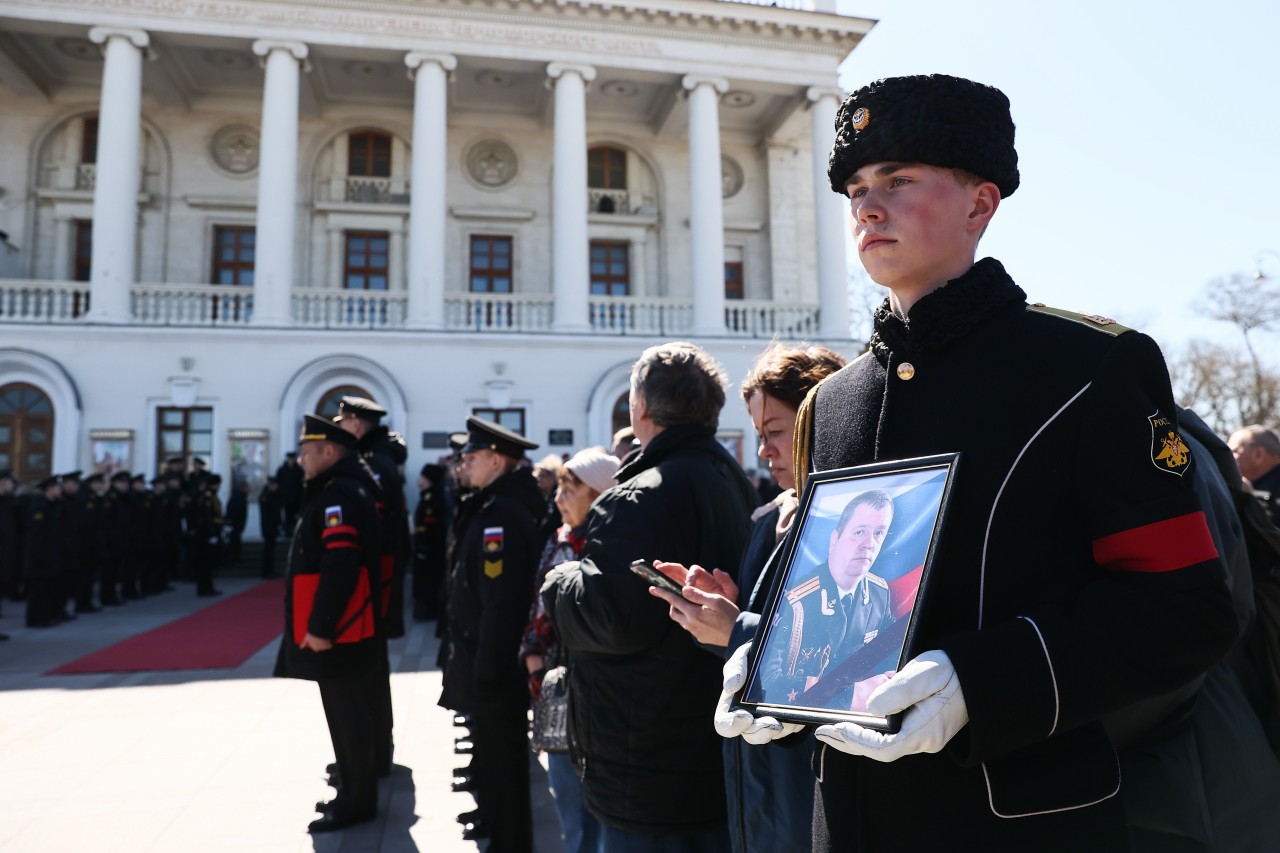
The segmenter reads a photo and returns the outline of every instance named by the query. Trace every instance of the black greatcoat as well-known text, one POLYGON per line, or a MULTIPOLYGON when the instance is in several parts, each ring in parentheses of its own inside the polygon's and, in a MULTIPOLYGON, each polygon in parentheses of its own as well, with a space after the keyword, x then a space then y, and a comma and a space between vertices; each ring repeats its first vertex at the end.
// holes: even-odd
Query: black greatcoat
POLYGON ((546 503, 528 467, 502 475, 487 487, 467 498, 471 511, 458 535, 453 554, 454 564, 448 609, 450 655, 444 674, 440 705, 463 713, 494 712, 527 707, 529 698, 526 677, 517 655, 533 594, 533 583, 542 546, 535 533, 546 503))
POLYGON ((379 581, 382 588, 381 613, 387 638, 395 638, 404 636, 404 598, 405 546, 408 519, 403 480, 395 460, 396 454, 386 426, 377 426, 361 438, 357 447, 358 452, 372 471, 379 488, 382 537, 379 581))
POLYGON ((679 561, 736 574, 751 531, 750 515, 759 497, 739 465, 717 442, 711 427, 677 426, 663 430, 618 470, 617 485, 598 498, 589 512, 583 556, 544 587, 543 598, 570 658, 570 726, 584 757, 583 786, 588 809, 607 825, 637 834, 676 835, 713 830, 726 824, 721 740, 712 724, 724 659, 699 647, 690 635, 668 617, 668 606, 647 593, 647 584, 628 569, 634 559, 679 561))
POLYGON ((374 498, 378 487, 361 459, 350 454, 305 484, 303 500, 289 555, 285 597, 285 627, 274 675, 315 681, 364 674, 376 668, 384 646, 376 637, 374 607, 377 591, 376 569, 380 546, 380 526, 374 498), (307 632, 336 644, 324 653, 301 649, 299 644, 307 632))
POLYGON ((1155 342, 1107 321, 1031 306, 997 261, 987 259, 914 305, 905 321, 880 308, 870 351, 815 389, 812 402, 812 469, 817 470, 956 451, 962 454, 948 519, 920 616, 918 650, 942 649, 955 664, 970 721, 943 751, 881 764, 820 747, 814 760, 821 787, 815 814, 815 850, 1128 850, 1118 759, 1101 721, 1119 708, 1190 682, 1222 656, 1235 638, 1235 620, 1223 572, 1188 474, 1193 463, 1180 439, 1167 371, 1155 342))

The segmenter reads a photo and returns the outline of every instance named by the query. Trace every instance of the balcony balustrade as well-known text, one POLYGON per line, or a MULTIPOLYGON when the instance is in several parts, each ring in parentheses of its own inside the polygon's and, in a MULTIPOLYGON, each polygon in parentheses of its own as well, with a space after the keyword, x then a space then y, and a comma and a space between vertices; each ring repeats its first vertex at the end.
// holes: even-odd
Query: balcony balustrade
POLYGON ((96 184, 96 164, 92 163, 81 163, 77 166, 75 178, 75 190, 94 191, 96 184))
MULTIPOLYGON (((131 286, 131 306, 135 325, 154 327, 248 327, 253 314, 253 288, 222 285, 141 283, 131 286)), ((408 312, 408 297, 404 291, 358 291, 298 288, 292 291, 293 327, 304 329, 404 329, 408 312)), ((444 294, 445 330, 490 333, 547 333, 554 329, 554 296, 548 293, 518 294, 452 292, 444 294)), ((599 336, 687 337, 692 327, 693 309, 691 300, 636 296, 590 296, 588 302, 589 332, 599 336)), ((83 320, 89 309, 89 283, 0 279, 0 323, 75 323, 83 320)), ((818 311, 815 305, 781 304, 765 301, 730 300, 725 307, 725 335, 762 340, 776 336, 790 340, 818 336, 818 311)))

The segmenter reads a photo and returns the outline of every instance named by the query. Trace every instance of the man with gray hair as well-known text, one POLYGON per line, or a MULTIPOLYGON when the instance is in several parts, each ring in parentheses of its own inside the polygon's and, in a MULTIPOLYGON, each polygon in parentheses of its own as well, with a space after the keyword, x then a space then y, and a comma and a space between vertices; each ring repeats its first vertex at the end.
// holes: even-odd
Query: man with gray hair
POLYGON ((1241 474, 1248 481, 1259 498, 1264 501, 1273 522, 1280 524, 1280 435, 1274 430, 1259 424, 1252 424, 1235 431, 1229 438, 1228 443, 1241 474))
POLYGON ((604 849, 684 851, 728 850, 721 750, 707 711, 715 705, 721 660, 700 648, 667 614, 667 608, 647 593, 645 582, 628 570, 632 561, 661 559, 729 571, 737 568, 750 532, 750 513, 759 499, 739 464, 714 438, 728 377, 711 356, 694 344, 677 342, 651 347, 640 356, 631 372, 630 417, 639 447, 616 473, 617 484, 599 497, 590 509, 582 558, 551 570, 542 589, 547 611, 570 655, 570 732, 583 758, 582 779, 586 805, 604 826, 604 849))

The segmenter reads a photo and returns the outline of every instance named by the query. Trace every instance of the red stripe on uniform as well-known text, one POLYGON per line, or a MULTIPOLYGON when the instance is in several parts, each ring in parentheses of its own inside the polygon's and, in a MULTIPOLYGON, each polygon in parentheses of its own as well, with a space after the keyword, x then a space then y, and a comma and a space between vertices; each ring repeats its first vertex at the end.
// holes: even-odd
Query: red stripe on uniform
POLYGON ((330 550, 342 548, 358 548, 358 545, 354 542, 346 540, 339 540, 325 543, 325 548, 330 550))
POLYGON ((348 525, 340 525, 324 529, 322 533, 322 538, 326 538, 341 533, 345 533, 356 537, 359 533, 355 527, 348 525))
POLYGON ((1214 544, 1203 512, 1195 512, 1122 531, 1095 540, 1093 544, 1094 559, 1102 566, 1113 569, 1142 572, 1161 572, 1177 570, 1217 557, 1218 553, 1214 544))

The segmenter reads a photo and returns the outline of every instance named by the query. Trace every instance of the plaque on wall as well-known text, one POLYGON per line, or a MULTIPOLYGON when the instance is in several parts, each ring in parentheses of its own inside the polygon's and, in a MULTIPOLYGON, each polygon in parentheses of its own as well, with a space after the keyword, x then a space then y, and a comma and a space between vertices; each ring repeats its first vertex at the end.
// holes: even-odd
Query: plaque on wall
POLYGON ((574 434, 572 429, 550 429, 548 435, 548 444, 554 446, 569 446, 574 444, 574 434))

